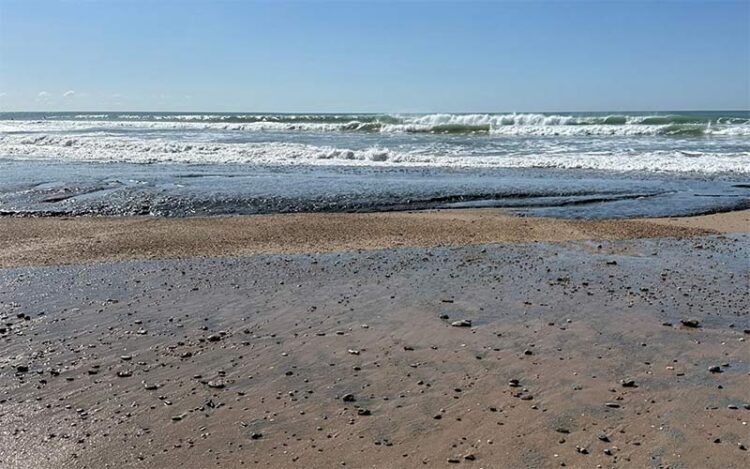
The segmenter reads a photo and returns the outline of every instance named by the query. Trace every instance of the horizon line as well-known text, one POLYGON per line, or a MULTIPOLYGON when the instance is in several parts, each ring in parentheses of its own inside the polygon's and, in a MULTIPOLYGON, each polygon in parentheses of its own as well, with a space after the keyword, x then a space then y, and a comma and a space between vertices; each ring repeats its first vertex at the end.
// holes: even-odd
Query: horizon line
POLYGON ((750 108, 743 109, 734 108, 730 109, 698 109, 620 110, 544 110, 502 111, 248 111, 187 110, 176 111, 172 110, 78 110, 0 110, 0 114, 21 113, 97 113, 101 114, 112 113, 142 113, 201 114, 253 114, 257 115, 266 114, 274 114, 278 115, 285 114, 291 115, 308 114, 326 115, 345 114, 381 115, 404 114, 526 114, 537 113, 541 114, 560 113, 639 113, 654 112, 658 113, 669 112, 745 112, 750 113, 750 108))

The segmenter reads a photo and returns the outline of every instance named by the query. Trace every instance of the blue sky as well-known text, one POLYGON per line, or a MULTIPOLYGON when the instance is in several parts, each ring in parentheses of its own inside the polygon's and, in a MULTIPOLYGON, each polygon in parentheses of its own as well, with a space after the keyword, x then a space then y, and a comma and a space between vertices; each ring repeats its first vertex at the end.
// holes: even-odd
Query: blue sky
POLYGON ((136 110, 328 112, 344 111, 371 112, 633 110, 750 109, 750 3, 746 1, 599 2, 569 1, 485 2, 307 1, 153 0, 0 0, 0 110, 136 110))

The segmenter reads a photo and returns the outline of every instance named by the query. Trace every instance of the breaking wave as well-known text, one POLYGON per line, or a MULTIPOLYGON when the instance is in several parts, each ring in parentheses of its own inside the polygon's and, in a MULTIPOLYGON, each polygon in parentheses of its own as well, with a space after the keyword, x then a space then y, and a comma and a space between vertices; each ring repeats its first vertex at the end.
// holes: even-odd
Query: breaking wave
POLYGON ((56 134, 23 135, 7 134, 0 136, 0 155, 18 159, 66 160, 92 162, 216 164, 310 165, 395 166, 400 165, 448 167, 547 168, 608 170, 616 171, 693 172, 708 174, 725 173, 750 174, 750 152, 725 152, 664 150, 638 151, 629 150, 607 151, 565 151, 530 153, 514 153, 492 156, 430 153, 425 151, 401 151, 374 146, 362 149, 339 148, 331 146, 284 142, 220 143, 191 143, 180 140, 150 139, 122 136, 88 135, 69 136, 56 134))
POLYGON ((253 131, 359 132, 461 134, 487 134, 504 136, 608 136, 664 135, 669 136, 698 136, 709 135, 750 136, 750 117, 747 113, 721 114, 675 114, 653 115, 619 114, 604 115, 578 114, 565 115, 534 113, 487 114, 436 114, 414 115, 386 114, 157 114, 151 113, 129 114, 51 114, 42 119, 28 119, 33 115, 0 113, 0 132, 58 131, 89 130, 105 128, 110 129, 200 130, 253 131))

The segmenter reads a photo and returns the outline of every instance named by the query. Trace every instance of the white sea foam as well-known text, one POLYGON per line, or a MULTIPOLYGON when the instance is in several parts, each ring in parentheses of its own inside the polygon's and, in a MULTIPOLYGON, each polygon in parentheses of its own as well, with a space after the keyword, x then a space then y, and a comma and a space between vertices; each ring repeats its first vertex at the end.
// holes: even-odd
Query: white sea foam
POLYGON ((204 130, 227 131, 287 131, 294 130, 305 131, 334 132, 348 130, 356 130, 367 123, 355 121, 344 123, 310 123, 276 122, 229 123, 219 122, 203 122, 187 121, 183 122, 167 121, 143 121, 139 120, 129 121, 84 121, 37 120, 39 121, 0 121, 0 132, 58 132, 81 131, 110 130, 188 130, 199 131, 204 130))
POLYGON ((578 151, 561 147, 540 148, 540 152, 511 153, 498 156, 484 156, 480 150, 467 154, 432 151, 423 147, 408 151, 399 151, 378 147, 353 149, 285 142, 221 143, 201 142, 193 143, 182 140, 103 134, 68 135, 60 134, 35 133, 33 134, 0 134, 0 156, 21 159, 65 160, 95 162, 231 164, 294 165, 360 165, 466 167, 546 168, 573 168, 624 171, 655 171, 750 174, 750 151, 724 152, 665 150, 643 151, 578 151))

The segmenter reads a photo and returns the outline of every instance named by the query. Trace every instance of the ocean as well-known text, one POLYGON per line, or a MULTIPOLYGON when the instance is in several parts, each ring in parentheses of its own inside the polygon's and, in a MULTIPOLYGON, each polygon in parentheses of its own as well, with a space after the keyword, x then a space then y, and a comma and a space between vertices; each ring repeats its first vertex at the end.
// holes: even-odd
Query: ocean
POLYGON ((191 216, 313 211, 365 211, 473 207, 504 207, 521 214, 577 218, 610 218, 684 215, 750 208, 750 111, 717 111, 711 112, 608 113, 399 114, 107 113, 0 113, 0 215, 128 215, 191 216))

